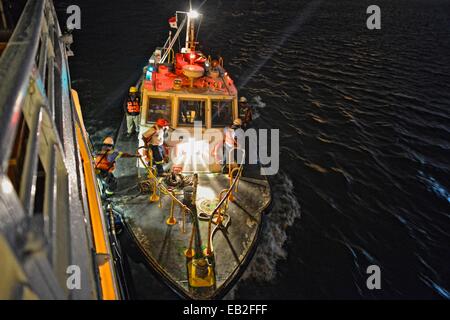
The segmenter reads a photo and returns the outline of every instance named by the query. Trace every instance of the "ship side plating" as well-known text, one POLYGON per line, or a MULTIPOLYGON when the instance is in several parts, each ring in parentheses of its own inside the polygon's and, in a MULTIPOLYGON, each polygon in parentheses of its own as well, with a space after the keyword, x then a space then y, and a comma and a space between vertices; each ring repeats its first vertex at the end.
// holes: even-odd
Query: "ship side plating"
POLYGON ((70 76, 66 50, 52 0, 38 0, 27 2, 8 42, 2 49, 0 60, 0 254, 5 259, 0 259, 0 299, 117 299, 121 297, 114 266, 108 234, 108 226, 103 214, 93 169, 88 137, 84 128, 77 96, 70 86, 70 76))

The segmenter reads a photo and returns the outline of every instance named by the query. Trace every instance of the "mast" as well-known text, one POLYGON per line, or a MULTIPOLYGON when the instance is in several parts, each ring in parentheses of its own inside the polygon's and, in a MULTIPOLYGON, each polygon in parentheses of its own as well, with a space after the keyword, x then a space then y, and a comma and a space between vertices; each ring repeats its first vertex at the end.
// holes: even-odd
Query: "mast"
POLYGON ((192 1, 190 0, 189 3, 189 11, 190 12, 186 13, 187 17, 186 37, 186 42, 185 47, 186 51, 188 51, 190 47, 190 32, 192 20, 190 14, 189 14, 192 10, 192 1))
POLYGON ((187 17, 186 35, 186 39, 185 48, 186 52, 195 51, 195 19, 197 19, 200 15, 197 11, 192 9, 192 4, 190 0, 190 5, 189 12, 186 13, 187 17))

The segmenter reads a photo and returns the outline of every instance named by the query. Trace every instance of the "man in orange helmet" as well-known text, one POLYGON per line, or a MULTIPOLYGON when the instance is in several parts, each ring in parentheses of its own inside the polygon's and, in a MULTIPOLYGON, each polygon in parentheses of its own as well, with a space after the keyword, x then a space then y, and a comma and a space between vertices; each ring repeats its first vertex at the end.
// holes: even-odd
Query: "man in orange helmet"
POLYGON ((163 167, 165 155, 164 144, 164 136, 166 131, 169 127, 169 122, 164 119, 158 119, 153 127, 152 127, 144 133, 142 138, 144 142, 145 146, 151 150, 153 154, 153 162, 157 169, 158 175, 164 175, 164 169, 163 167))
POLYGON ((103 142, 102 149, 95 157, 95 166, 96 172, 101 178, 105 188, 105 192, 107 196, 113 195, 117 187, 117 180, 113 173, 116 168, 116 161, 120 158, 132 158, 137 156, 133 155, 114 150, 114 141, 112 137, 106 137, 103 142))

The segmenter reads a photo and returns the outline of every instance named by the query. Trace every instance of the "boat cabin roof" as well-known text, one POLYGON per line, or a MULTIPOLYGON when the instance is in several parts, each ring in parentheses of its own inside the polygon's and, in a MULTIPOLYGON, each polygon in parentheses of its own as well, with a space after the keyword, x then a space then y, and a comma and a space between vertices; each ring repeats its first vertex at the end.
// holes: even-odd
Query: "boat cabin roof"
MULTIPOLYGON (((178 53, 172 56, 168 63, 157 63, 149 64, 144 70, 144 77, 143 86, 147 91, 154 92, 165 92, 187 94, 191 93, 215 96, 216 95, 237 96, 238 92, 233 80, 230 75, 225 69, 223 65, 223 59, 215 60, 211 60, 211 57, 207 58, 200 52, 192 52, 188 53, 178 53)), ((149 61, 157 61, 156 52, 149 61)))

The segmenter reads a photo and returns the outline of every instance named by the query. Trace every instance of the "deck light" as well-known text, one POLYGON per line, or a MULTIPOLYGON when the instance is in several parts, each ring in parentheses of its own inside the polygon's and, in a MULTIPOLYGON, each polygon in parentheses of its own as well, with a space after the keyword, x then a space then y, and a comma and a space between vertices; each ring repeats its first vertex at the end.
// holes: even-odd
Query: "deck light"
POLYGON ((192 10, 188 13, 189 17, 189 18, 193 19, 197 19, 198 18, 200 14, 199 15, 198 11, 194 10, 192 10))
POLYGON ((153 72, 155 71, 153 66, 148 66, 146 73, 146 80, 152 80, 153 72))
POLYGON ((196 165, 201 166, 206 165, 210 161, 209 156, 209 146, 208 142, 196 140, 191 137, 188 141, 178 144, 176 154, 175 156, 172 156, 173 162, 176 164, 188 164, 196 166, 196 165))

